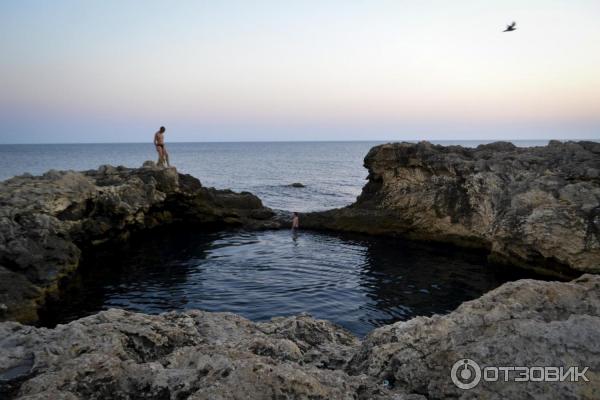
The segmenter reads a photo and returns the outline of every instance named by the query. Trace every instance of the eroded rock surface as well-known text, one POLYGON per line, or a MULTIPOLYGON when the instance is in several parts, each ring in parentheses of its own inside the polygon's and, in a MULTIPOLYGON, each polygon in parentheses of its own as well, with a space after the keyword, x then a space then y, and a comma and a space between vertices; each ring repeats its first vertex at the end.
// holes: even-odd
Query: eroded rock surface
POLYGON ((518 148, 510 143, 499 142, 471 149, 458 146, 438 146, 427 142, 386 144, 374 147, 365 158, 365 166, 369 172, 368 181, 356 203, 346 208, 302 215, 303 227, 381 234, 396 234, 412 239, 449 242, 463 246, 487 248, 495 261, 525 266, 544 272, 563 274, 565 268, 583 272, 600 272, 600 142, 562 142, 552 141, 547 147, 518 148))
POLYGON ((576 280, 565 283, 524 280, 507 283, 476 300, 464 303, 458 309, 446 316, 418 317, 406 322, 400 322, 374 330, 364 341, 347 368, 350 373, 360 373, 394 382, 395 386, 409 392, 421 394, 430 399, 460 398, 469 399, 569 399, 595 399, 600 397, 600 341, 597 334, 600 327, 600 277, 596 275, 584 275, 576 280), (481 381, 474 389, 462 390, 453 384, 450 375, 453 364, 462 359, 470 359, 478 363, 482 369, 486 366, 536 366, 589 368, 586 375, 590 382, 514 382, 515 372, 511 372, 510 382, 491 382, 481 381))
POLYGON ((178 173, 174 168, 158 168, 148 161, 141 169, 105 166, 86 172, 50 171, 41 176, 24 175, 0 182, 0 319, 37 320, 37 308, 48 294, 56 291, 59 280, 73 272, 78 266, 83 248, 100 244, 109 241, 125 240, 133 232, 179 222, 204 227, 246 226, 253 228, 273 227, 272 211, 262 206, 260 199, 249 193, 240 193, 203 187, 198 179, 178 173))
POLYGON ((342 328, 304 315, 254 323, 233 314, 192 311, 151 316, 114 309, 49 329, 25 326, 15 322, 0 323, 0 397, 26 399, 259 399, 468 399, 538 399, 559 398, 596 399, 600 397, 600 341, 596 338, 600 328, 600 276, 585 275, 575 281, 563 283, 526 280, 508 283, 476 300, 464 304, 447 316, 421 317, 376 329, 361 342, 342 328), (587 382, 482 382, 473 389, 461 390, 452 383, 450 373, 453 363, 468 357, 483 366, 588 366, 587 382))
MULTIPOLYGON (((256 324, 233 314, 195 311, 149 316, 114 309, 52 329, 38 329, 9 322, 0 325, 0 362, 8 372, 18 370, 20 375, 13 372, 10 382, 5 379, 4 394, 21 398, 125 399, 134 398, 161 399, 258 399, 285 398, 354 399, 365 377, 350 377, 342 368, 359 341, 349 333, 326 322, 302 316, 282 319, 256 324)), ((0 379, 8 373, 1 372, 0 379)))

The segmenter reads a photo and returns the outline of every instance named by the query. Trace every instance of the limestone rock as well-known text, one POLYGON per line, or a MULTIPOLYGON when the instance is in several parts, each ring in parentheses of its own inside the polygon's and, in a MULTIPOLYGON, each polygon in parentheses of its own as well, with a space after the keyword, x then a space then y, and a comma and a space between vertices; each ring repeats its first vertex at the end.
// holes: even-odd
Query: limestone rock
POLYGON ((549 273, 568 276, 568 269, 584 272, 600 272, 600 142, 553 142, 543 147, 518 148, 510 143, 502 142, 479 146, 473 149, 456 146, 437 146, 427 142, 386 144, 372 148, 365 159, 365 166, 369 171, 368 181, 356 202, 347 208, 303 215, 303 227, 381 234, 401 235, 410 239, 453 243, 458 245, 488 249, 494 261, 519 265, 549 273))
POLYGON ((329 369, 321 364, 322 359, 312 360, 311 352, 322 351, 346 352, 359 342, 349 334, 332 324, 303 316, 256 324, 233 314, 195 311, 150 316, 113 309, 50 330, 30 327, 11 322, 0 324, 0 386, 0 393, 8 397, 24 398, 123 399, 130 398, 167 399, 254 399, 277 398, 312 399, 353 399, 365 377, 351 377, 340 369, 329 369))
POLYGON ((475 300, 465 303, 447 316, 420 317, 376 329, 361 342, 348 332, 328 322, 301 315, 254 323, 234 314, 191 311, 153 316, 112 309, 50 329, 25 326, 15 322, 0 323, 0 397, 26 399, 128 399, 132 398, 175 399, 368 399, 532 399, 564 398, 595 399, 600 398, 600 342, 596 339, 600 326, 600 275, 585 275, 571 282, 549 282, 526 280, 508 283, 475 300), (474 389, 462 390, 453 384, 449 374, 453 364, 464 358, 472 359, 481 366, 521 366, 590 367, 585 376, 590 382, 480 382, 474 389))
POLYGON ((522 399, 574 398, 585 399, 600 398, 600 341, 596 338, 600 327, 600 277, 596 275, 586 275, 569 283, 522 280, 505 284, 478 299, 463 304, 456 310, 447 316, 420 317, 386 326, 375 330, 366 338, 347 368, 351 373, 362 374, 389 380, 404 391, 425 395, 429 399, 463 398, 468 399, 522 399), (483 368, 487 366, 530 366, 569 367, 573 366, 590 367, 586 375, 590 382, 516 382, 512 380, 495 382, 481 381, 474 389, 466 390, 460 389, 451 382, 450 372, 454 363, 464 358, 474 360, 483 368))
POLYGON ((146 162, 142 168, 134 169, 104 165, 96 170, 81 172, 52 170, 39 177, 24 175, 0 182, 0 305, 0 319, 17 319, 23 321, 37 320, 36 311, 46 296, 56 291, 58 282, 69 275, 78 267, 82 249, 111 241, 126 240, 131 233, 156 227, 177 223, 209 228, 240 226, 255 228, 266 228, 275 226, 270 219, 273 214, 255 195, 203 187, 198 179, 177 172, 175 168, 158 168, 151 162, 146 162))

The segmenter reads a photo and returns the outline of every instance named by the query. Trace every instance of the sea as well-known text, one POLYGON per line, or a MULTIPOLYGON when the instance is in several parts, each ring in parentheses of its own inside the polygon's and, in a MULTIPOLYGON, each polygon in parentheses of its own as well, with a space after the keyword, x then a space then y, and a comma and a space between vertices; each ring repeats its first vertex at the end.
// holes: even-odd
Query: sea
MULTIPOLYGON (((114 307, 152 314, 193 309, 234 312, 255 321, 303 313, 338 324, 361 337, 380 326, 420 316, 449 313, 464 301, 476 298, 506 282, 524 278, 547 279, 532 272, 488 263, 486 255, 473 251, 426 243, 415 243, 396 238, 304 231, 294 234, 290 230, 202 232, 172 229, 133 237, 124 253, 87 255, 73 280, 64 287, 60 298, 50 301, 41 313, 40 325, 50 327, 114 307)), ((360 193, 368 174, 362 162, 370 148, 383 142, 250 142, 246 143, 167 143, 171 161, 178 171, 196 176, 206 186, 252 192, 260 197, 267 207, 302 212, 341 207, 352 203, 360 193), (297 181, 305 186, 300 188, 289 186, 297 181)), ((152 143, 129 144, 78 144, 0 145, 0 180, 24 173, 41 174, 48 170, 88 170, 104 164, 138 167, 146 160, 156 160, 156 154, 152 143)), ((548 141, 515 141, 516 146, 542 146, 548 141)), ((436 142, 474 147, 487 141, 436 142)))
MULTIPOLYGON (((385 142, 354 141, 350 142, 256 142, 166 143, 171 162, 181 173, 190 174, 200 179, 204 186, 252 192, 261 198, 266 206, 277 209, 302 212, 315 211, 345 206, 353 202, 359 194, 367 176, 367 171, 363 166, 363 159, 371 147, 385 142), (295 182, 304 184, 304 188, 290 187, 295 182)), ((0 181, 24 173, 39 175, 51 169, 60 170, 83 170, 94 169, 106 164, 117 166, 138 167, 146 160, 157 160, 156 152, 152 143, 115 143, 111 144, 34 144, 0 145, 0 181)), ((492 141, 431 141, 436 144, 472 147, 492 141)), ((512 142, 518 146, 544 146, 549 140, 523 140, 512 142)))

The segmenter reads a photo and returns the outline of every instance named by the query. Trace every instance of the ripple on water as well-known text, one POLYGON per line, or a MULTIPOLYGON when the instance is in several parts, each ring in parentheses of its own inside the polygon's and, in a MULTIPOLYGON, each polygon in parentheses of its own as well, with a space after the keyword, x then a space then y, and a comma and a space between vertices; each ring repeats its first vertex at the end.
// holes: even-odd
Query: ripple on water
POLYGON ((228 232, 215 234, 169 233, 144 237, 134 242, 126 254, 116 258, 98 257, 86 264, 81 273, 82 286, 70 288, 62 302, 50 306, 43 315, 42 324, 49 325, 68 321, 112 306, 142 312, 151 313, 198 308, 203 310, 235 312, 253 320, 259 320, 307 312, 318 318, 328 319, 345 327, 359 335, 364 335, 375 327, 416 316, 448 312, 464 301, 475 298, 507 281, 523 277, 533 277, 531 273, 488 265, 483 255, 445 248, 413 244, 396 239, 301 232, 296 238, 287 230, 259 232, 228 232))

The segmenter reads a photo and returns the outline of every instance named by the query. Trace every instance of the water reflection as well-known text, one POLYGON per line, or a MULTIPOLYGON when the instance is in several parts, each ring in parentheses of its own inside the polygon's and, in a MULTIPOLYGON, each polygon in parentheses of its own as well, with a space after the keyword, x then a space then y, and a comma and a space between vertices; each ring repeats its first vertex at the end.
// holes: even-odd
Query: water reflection
POLYGON ((210 234, 164 232, 138 238, 119 254, 108 256, 97 255, 87 260, 75 283, 71 285, 61 301, 50 306, 43 314, 42 324, 50 326, 113 307, 149 313, 196 308, 212 311, 228 311, 241 314, 253 320, 264 320, 274 316, 289 315, 307 312, 316 317, 328 319, 345 327, 359 335, 364 335, 374 327, 420 315, 449 312, 465 300, 475 298, 507 281, 525 277, 535 277, 532 273, 488 265, 483 255, 436 246, 427 246, 390 238, 372 238, 361 236, 331 235, 309 232, 292 233, 288 230, 260 232, 229 232, 210 234))

